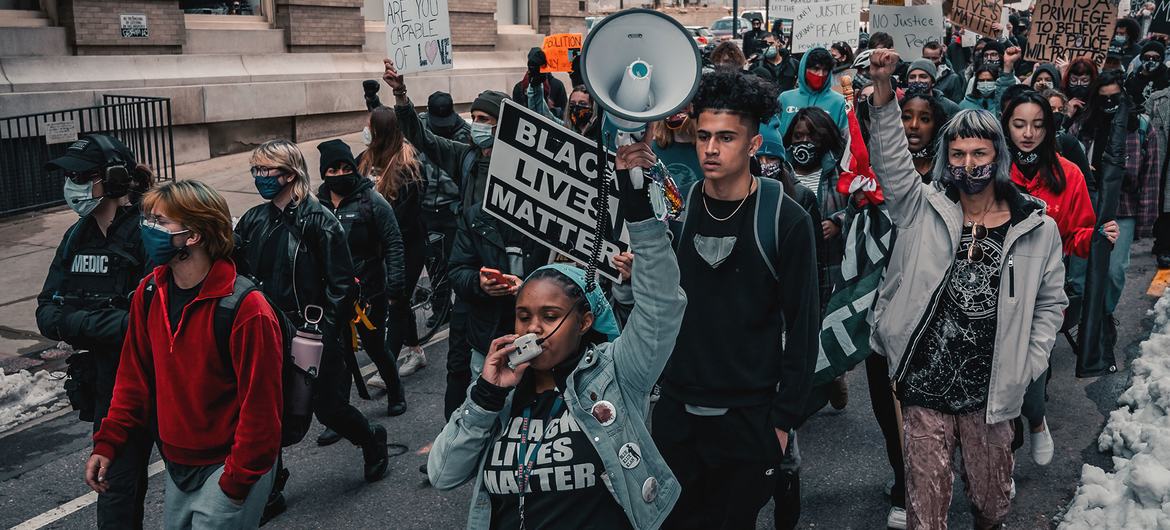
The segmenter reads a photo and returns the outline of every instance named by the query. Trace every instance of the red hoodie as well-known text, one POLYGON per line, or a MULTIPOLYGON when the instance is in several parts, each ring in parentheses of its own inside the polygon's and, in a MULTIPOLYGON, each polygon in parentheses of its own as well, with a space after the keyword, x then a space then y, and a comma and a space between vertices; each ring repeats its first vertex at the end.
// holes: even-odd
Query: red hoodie
POLYGON ((246 498, 253 484, 273 467, 280 449, 282 400, 282 337, 276 317, 260 292, 251 293, 241 301, 230 336, 231 367, 225 365, 212 335, 214 311, 219 299, 232 293, 236 274, 235 264, 228 260, 216 260, 195 299, 184 310, 177 329, 173 333, 166 315, 169 271, 168 266, 160 266, 138 286, 131 303, 129 327, 122 350, 110 410, 94 437, 94 453, 113 459, 133 429, 142 428, 152 409, 156 409, 163 456, 172 463, 194 466, 225 464, 218 486, 232 499, 246 498), (143 316, 143 289, 152 276, 158 287, 148 315, 143 316))
POLYGON ((1087 257, 1096 222, 1096 217, 1092 205, 1083 174, 1077 166, 1062 156, 1056 155, 1064 174, 1066 183, 1065 189, 1058 195, 1048 189, 1040 178, 1026 179, 1014 162, 1011 169, 1011 176, 1014 183, 1025 188, 1029 194, 1047 203, 1047 215, 1056 221, 1063 243, 1063 250, 1066 255, 1074 255, 1078 257, 1087 257))

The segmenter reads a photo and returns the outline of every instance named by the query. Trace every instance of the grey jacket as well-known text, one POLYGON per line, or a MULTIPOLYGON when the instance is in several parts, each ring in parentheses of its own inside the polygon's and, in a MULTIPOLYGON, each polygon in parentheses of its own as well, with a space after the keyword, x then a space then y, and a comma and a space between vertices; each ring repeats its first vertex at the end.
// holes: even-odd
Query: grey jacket
MULTIPOLYGON (((631 246, 639 254, 632 279, 636 304, 620 337, 613 342, 590 346, 566 381, 564 395, 566 407, 592 442, 604 465, 605 473, 601 480, 624 510, 635 529, 653 529, 661 525, 679 497, 681 488, 656 447, 647 428, 650 392, 673 350, 686 306, 686 297, 679 285, 679 269, 663 223, 653 220, 628 224, 631 246), (630 469, 623 467, 618 458, 619 448, 632 441, 642 449, 642 463, 630 469), (604 427, 591 413, 593 405, 602 400, 610 401, 617 412, 612 424, 604 427)), ((508 420, 513 392, 500 412, 487 411, 469 397, 452 415, 450 420, 435 441, 428 459, 428 474, 431 485, 442 490, 453 489, 471 480, 475 482, 467 524, 468 529, 488 529, 491 521, 491 502, 483 483, 483 468, 491 446, 508 420)))
MULTIPOLYGON (((1170 138, 1170 87, 1153 93, 1144 103, 1144 110, 1150 119, 1150 128, 1158 132, 1158 137, 1163 139, 1170 138)), ((1170 188, 1165 181, 1170 174, 1170 154, 1170 150, 1166 150, 1164 161, 1160 161, 1163 198, 1161 213, 1170 213, 1170 201, 1165 200, 1170 196, 1170 188)))
MULTIPOLYGON (((922 334, 958 247, 964 218, 960 204, 948 195, 940 183, 923 184, 915 171, 901 124, 901 110, 895 101, 880 107, 871 107, 870 148, 873 169, 885 193, 885 203, 899 234, 871 316, 873 328, 870 347, 888 357, 891 380, 896 382, 904 373, 908 353, 913 351, 917 336, 922 334)), ((1009 228, 1004 243, 996 334, 985 422, 992 424, 1018 417, 1027 385, 1045 371, 1066 308, 1062 243, 1055 221, 1044 214, 1043 202, 1020 194, 1018 202, 1035 201, 1024 218, 1009 228)))

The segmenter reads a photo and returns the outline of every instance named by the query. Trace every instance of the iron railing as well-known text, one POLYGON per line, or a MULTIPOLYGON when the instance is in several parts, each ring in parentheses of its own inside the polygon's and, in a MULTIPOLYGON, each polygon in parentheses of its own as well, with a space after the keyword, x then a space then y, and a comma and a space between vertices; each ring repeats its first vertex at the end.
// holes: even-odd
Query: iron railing
POLYGON ((103 95, 103 104, 93 106, 4 118, 0 118, 0 217, 16 214, 62 204, 64 177, 59 171, 47 171, 44 166, 50 160, 62 155, 71 143, 68 139, 75 130, 77 137, 93 133, 104 133, 118 138, 134 153, 137 162, 150 166, 156 173, 159 180, 173 180, 175 176, 175 160, 170 99, 158 97, 103 95))

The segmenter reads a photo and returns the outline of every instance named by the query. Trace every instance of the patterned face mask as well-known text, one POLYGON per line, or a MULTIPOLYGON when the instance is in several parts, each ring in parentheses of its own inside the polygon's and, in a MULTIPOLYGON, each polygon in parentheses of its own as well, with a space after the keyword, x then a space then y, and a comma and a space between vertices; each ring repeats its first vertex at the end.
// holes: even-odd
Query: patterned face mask
POLYGON ((947 169, 947 173, 950 181, 963 193, 969 195, 975 195, 986 189, 992 182, 994 173, 995 163, 988 163, 990 164, 962 166, 948 164, 947 169))

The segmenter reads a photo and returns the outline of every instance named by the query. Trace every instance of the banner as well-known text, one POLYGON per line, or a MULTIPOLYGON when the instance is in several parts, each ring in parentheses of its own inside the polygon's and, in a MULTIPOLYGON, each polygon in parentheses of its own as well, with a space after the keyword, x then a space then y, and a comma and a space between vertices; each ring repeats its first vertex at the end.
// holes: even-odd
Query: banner
POLYGON ((540 72, 568 72, 572 70, 571 64, 575 57, 579 54, 582 47, 583 37, 580 33, 553 34, 544 38, 542 49, 545 53, 548 64, 542 68, 540 72))
POLYGON ((857 49, 860 25, 860 0, 788 0, 796 6, 793 17, 793 42, 791 49, 793 53, 802 53, 816 47, 829 48, 832 43, 842 41, 849 43, 852 48, 857 49))
POLYGON ((966 30, 985 35, 999 35, 991 26, 1000 22, 1004 10, 1002 0, 952 0, 949 18, 952 23, 966 30))
MULTIPOLYGON (((595 185, 598 149, 596 143, 557 124, 510 100, 504 100, 496 132, 485 190, 483 207, 484 211, 554 251, 566 255, 584 268, 591 255, 597 216, 595 205, 597 190, 595 185)), ((610 226, 617 237, 604 241, 598 272, 613 281, 620 282, 620 275, 611 262, 613 255, 629 250, 628 235, 624 223, 618 221, 618 192, 616 182, 611 182, 609 202, 610 226)), ((610 160, 606 174, 614 175, 613 166, 610 160)))
POLYGON ((1158 33, 1170 35, 1170 0, 1160 0, 1156 2, 1156 7, 1151 20, 1149 31, 1154 33, 1158 33))
POLYGON ((451 41, 451 33, 447 0, 385 0, 387 51, 388 57, 392 58, 399 73, 404 74, 453 68, 451 41))
POLYGON ((911 60, 922 56, 921 51, 928 40, 940 41, 945 34, 944 19, 941 5, 902 7, 871 5, 869 26, 871 34, 880 31, 890 34, 894 42, 895 50, 904 58, 911 60))
POLYGON ((1024 54, 1025 59, 1037 62, 1052 62, 1059 58, 1070 60, 1079 57, 1091 57, 1099 66, 1104 65, 1116 18, 1117 6, 1109 0, 1036 0, 1030 35, 1024 54))

